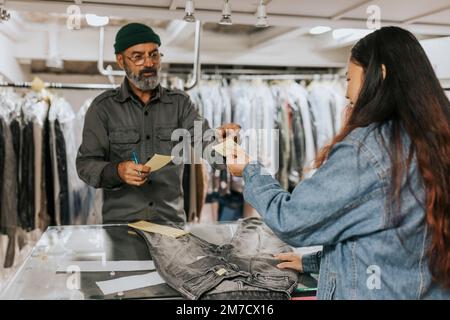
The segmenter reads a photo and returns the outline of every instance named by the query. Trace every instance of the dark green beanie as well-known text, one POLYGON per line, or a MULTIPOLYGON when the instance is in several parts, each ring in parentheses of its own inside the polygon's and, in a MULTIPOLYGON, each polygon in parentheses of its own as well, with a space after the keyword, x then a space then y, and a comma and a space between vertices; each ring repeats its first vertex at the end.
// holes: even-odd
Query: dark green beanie
POLYGON ((115 54, 122 52, 128 48, 137 44, 146 43, 150 42, 158 44, 160 46, 161 44, 160 37, 149 27, 143 24, 137 23, 131 23, 122 27, 118 32, 115 39, 114 50, 115 48, 115 54))

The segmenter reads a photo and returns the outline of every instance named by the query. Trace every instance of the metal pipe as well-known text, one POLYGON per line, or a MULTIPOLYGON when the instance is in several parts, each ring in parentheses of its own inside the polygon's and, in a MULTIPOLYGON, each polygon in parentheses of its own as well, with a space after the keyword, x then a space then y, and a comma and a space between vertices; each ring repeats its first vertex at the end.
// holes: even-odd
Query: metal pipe
MULTIPOLYGON (((51 83, 45 82, 45 88, 56 89, 69 89, 92 90, 104 90, 113 89, 117 87, 116 85, 100 84, 82 84, 60 83, 51 83)), ((5 87, 26 88, 31 88, 32 86, 31 82, 0 82, 0 87, 5 87)))
POLYGON ((202 26, 200 21, 198 20, 196 21, 195 32, 195 53, 193 69, 193 77, 190 83, 184 86, 185 91, 188 91, 194 88, 198 83, 200 76, 201 69, 200 60, 200 48, 201 30, 202 26))
MULTIPOLYGON (((331 73, 326 70, 322 71, 318 70, 319 71, 303 71, 287 70, 265 69, 214 69, 204 67, 206 68, 202 68, 201 74, 224 74, 247 75, 282 75, 286 74, 289 75, 294 74, 307 75, 311 75, 320 74, 318 75, 327 74, 333 75, 336 73, 331 72, 331 73)), ((169 70, 170 75, 175 74, 186 74, 191 72, 190 70, 174 67, 169 70)))
POLYGON ((97 64, 100 74, 110 77, 111 76, 124 76, 127 74, 122 70, 112 70, 112 67, 108 65, 107 69, 104 68, 104 27, 102 26, 99 31, 99 51, 98 64, 97 64))
POLYGON ((252 80, 256 79, 263 80, 316 80, 328 80, 341 79, 346 77, 342 75, 332 74, 286 74, 278 75, 268 74, 266 75, 239 75, 235 78, 239 80, 252 80))

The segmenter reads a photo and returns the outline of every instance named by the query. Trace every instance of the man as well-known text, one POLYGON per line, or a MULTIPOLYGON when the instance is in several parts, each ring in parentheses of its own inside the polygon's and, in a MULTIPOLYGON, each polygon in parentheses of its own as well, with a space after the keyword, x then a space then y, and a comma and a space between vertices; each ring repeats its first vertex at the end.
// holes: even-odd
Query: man
MULTIPOLYGON (((203 132, 210 129, 206 120, 201 117, 186 93, 180 91, 163 88, 160 84, 161 59, 162 55, 158 50, 161 43, 159 36, 149 27, 139 23, 131 23, 121 28, 116 36, 114 47, 118 65, 126 71, 126 76, 120 88, 104 92, 93 101, 86 115, 83 133, 83 140, 77 156, 77 170, 81 179, 91 186, 104 189, 103 223, 123 223, 139 220, 148 220, 161 223, 169 221, 182 224, 186 219, 183 207, 182 188, 183 164, 171 163, 165 167, 152 173, 150 168, 142 165, 156 153, 169 156, 176 142, 170 140, 174 129, 184 128, 194 137, 194 122, 199 121, 203 132), (131 161, 133 153, 137 155, 139 165, 131 161)), ((219 128, 223 130, 238 130, 239 126, 231 124, 219 128)), ((212 142, 201 141, 203 149, 212 142)))

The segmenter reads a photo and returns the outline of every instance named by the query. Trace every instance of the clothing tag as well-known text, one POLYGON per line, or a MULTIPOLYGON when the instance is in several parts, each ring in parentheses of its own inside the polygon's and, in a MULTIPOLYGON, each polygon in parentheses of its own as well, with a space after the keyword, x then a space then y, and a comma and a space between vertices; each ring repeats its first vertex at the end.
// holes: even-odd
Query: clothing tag
POLYGON ((227 273, 227 270, 223 268, 222 268, 216 271, 217 276, 218 275, 221 276, 227 273))
POLYGON ((168 156, 157 154, 156 154, 144 165, 151 168, 151 172, 157 171, 165 166, 170 162, 172 161, 174 157, 172 156, 168 156))
POLYGON ((157 224, 145 221, 139 221, 139 222, 128 224, 128 226, 137 229, 148 232, 156 233, 168 236, 175 238, 188 234, 190 232, 183 230, 157 224))

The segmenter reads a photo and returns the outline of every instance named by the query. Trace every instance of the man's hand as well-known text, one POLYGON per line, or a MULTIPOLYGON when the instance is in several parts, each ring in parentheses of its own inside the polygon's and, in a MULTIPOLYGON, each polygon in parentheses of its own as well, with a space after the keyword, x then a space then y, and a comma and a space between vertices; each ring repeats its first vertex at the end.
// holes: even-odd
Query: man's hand
POLYGON ((233 137, 235 142, 239 144, 239 138, 238 140, 239 134, 239 130, 240 132, 241 127, 239 124, 233 123, 229 123, 221 126, 216 129, 219 140, 219 141, 223 141, 227 138, 229 137, 233 137))
POLYGON ((125 161, 118 164, 118 173, 121 179, 126 183, 130 185, 139 186, 143 185, 147 180, 148 176, 152 169, 141 164, 136 164, 132 161, 125 161))
POLYGON ((303 273, 302 259, 300 254, 297 254, 293 252, 288 252, 290 253, 282 253, 275 255, 275 258, 280 260, 284 262, 278 264, 277 267, 280 269, 292 269, 297 271, 301 273, 303 273))

